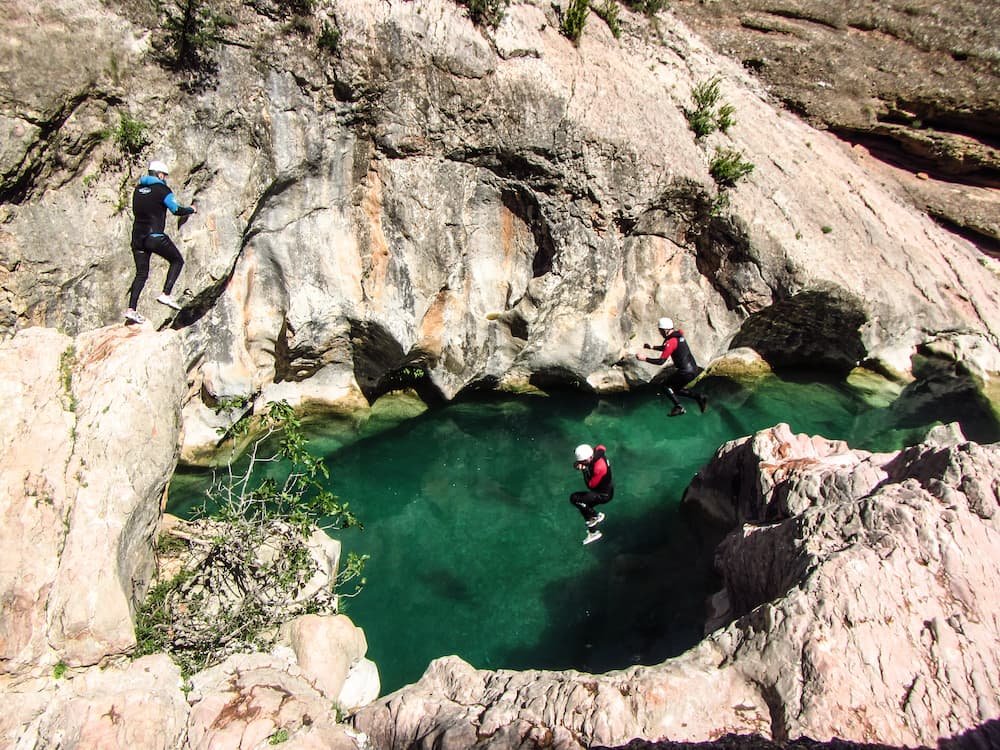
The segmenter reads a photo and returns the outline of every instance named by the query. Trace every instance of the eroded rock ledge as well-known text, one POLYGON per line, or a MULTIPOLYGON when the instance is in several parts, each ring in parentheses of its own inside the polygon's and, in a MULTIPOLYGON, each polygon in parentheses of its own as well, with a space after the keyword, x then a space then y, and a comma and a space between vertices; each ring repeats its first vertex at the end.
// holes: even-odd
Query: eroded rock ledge
POLYGON ((638 666, 611 673, 478 671, 454 656, 434 661, 421 680, 362 710, 354 721, 379 748, 621 747, 637 739, 701 742, 731 734, 754 735, 779 741, 802 737, 930 746, 993 726, 1000 713, 1000 626, 993 600, 998 573, 1000 445, 979 445, 966 441, 956 426, 935 429, 923 444, 897 453, 873 454, 818 437, 796 435, 784 424, 724 445, 688 488, 684 502, 734 526, 716 556, 726 586, 715 599, 717 629, 688 653, 653 667, 638 666))

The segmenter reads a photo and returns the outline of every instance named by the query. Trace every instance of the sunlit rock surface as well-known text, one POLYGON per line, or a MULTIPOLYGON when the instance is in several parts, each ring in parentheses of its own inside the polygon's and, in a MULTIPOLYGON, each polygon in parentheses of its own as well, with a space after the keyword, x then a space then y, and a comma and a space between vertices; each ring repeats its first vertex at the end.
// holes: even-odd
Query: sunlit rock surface
MULTIPOLYGON (((144 5, 12 0, 0 22, 5 95, 0 115, 12 135, 2 154, 0 244, 6 331, 36 322, 82 331, 118 320, 132 272, 125 201, 147 158, 167 159, 179 197, 200 207, 181 229, 169 225, 187 260, 178 290, 186 307, 173 324, 181 327, 189 379, 185 459, 207 461, 223 419, 215 409, 224 398, 287 399, 305 409, 361 410, 405 369, 446 399, 471 386, 520 389, 534 381, 610 391, 643 385, 655 371, 631 358, 638 343, 655 337, 655 320, 667 313, 683 328, 703 363, 735 344, 756 348, 773 366, 809 363, 847 372, 861 359, 906 374, 916 347, 945 333, 968 335, 993 351, 1000 328, 1000 280, 991 260, 917 210, 834 138, 781 109, 747 70, 710 49, 669 11, 651 20, 622 9, 620 39, 593 14, 578 45, 563 37, 551 3, 513 3, 496 31, 474 27, 458 3, 350 0, 322 4, 295 34, 290 11, 275 3, 222 3, 230 19, 209 80, 194 89, 155 62, 158 16, 144 5), (686 118, 693 88, 716 77, 737 121, 731 129, 696 140, 686 118), (723 196, 708 169, 717 147, 737 150, 755 169, 723 196), (117 129, 124 114, 145 123, 147 144, 124 162, 116 141, 100 134, 117 129), (320 49, 316 37, 325 22, 341 32, 336 55, 320 49)), ((159 324, 168 317, 152 300, 165 269, 156 260, 141 310, 159 324)))

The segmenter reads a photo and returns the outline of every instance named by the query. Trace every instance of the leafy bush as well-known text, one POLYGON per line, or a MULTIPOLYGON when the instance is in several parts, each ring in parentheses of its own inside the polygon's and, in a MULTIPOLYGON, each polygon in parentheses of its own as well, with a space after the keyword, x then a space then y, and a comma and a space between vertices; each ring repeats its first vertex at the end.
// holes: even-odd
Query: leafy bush
POLYGON ((332 55, 336 55, 339 50, 341 35, 341 31, 336 25, 332 25, 324 20, 322 29, 317 40, 317 44, 320 49, 332 55))
POLYGON ((165 11, 166 15, 163 25, 166 48, 165 60, 170 66, 180 70, 201 71, 212 66, 210 55, 218 43, 220 23, 218 16, 201 0, 176 0, 165 11))
POLYGON ((727 103, 720 103, 721 97, 720 85, 721 78, 715 77, 709 80, 699 83, 692 90, 693 108, 684 110, 691 128, 698 138, 704 137, 718 129, 726 133, 735 123, 735 107, 727 103))
MULTIPOLYGON (((159 559, 172 558, 177 573, 154 584, 136 615, 136 656, 165 651, 181 666, 183 674, 192 674, 236 652, 270 648, 281 624, 305 613, 332 614, 340 610, 340 598, 356 596, 364 585, 362 574, 367 557, 349 554, 334 579, 320 586, 319 564, 307 540, 315 530, 361 526, 346 503, 341 503, 322 483, 329 475, 321 459, 309 454, 299 419, 285 401, 272 404, 256 426, 263 431, 253 443, 244 467, 237 471, 232 460, 208 492, 203 518, 169 532, 175 540, 157 545, 159 559), (261 467, 281 461, 291 464, 287 477, 280 482, 269 476, 259 477, 261 467), (345 594, 337 590, 357 578, 353 592, 345 594), (273 446, 264 456, 265 446, 273 446)), ((251 418, 242 419, 235 432, 249 431, 251 418)))
POLYGON ((615 39, 620 38, 621 32, 621 28, 619 16, 619 6, 616 0, 605 0, 604 4, 599 6, 592 6, 593 12, 606 22, 615 39))
POLYGON ((112 134, 113 139, 123 155, 130 157, 138 156, 149 141, 146 136, 147 126, 127 113, 122 113, 117 127, 112 134))
POLYGON ((590 8, 589 0, 569 0, 569 5, 562 14, 560 22, 560 32, 574 43, 578 41, 584 29, 590 8))
POLYGON ((745 160, 742 153, 733 149, 723 149, 717 147, 714 155, 710 162, 709 171, 714 181, 721 187, 733 187, 737 181, 750 174, 756 166, 752 163, 745 160))
POLYGON ((473 23, 478 26, 485 26, 493 29, 497 28, 503 19, 509 0, 458 0, 468 8, 469 16, 473 23))

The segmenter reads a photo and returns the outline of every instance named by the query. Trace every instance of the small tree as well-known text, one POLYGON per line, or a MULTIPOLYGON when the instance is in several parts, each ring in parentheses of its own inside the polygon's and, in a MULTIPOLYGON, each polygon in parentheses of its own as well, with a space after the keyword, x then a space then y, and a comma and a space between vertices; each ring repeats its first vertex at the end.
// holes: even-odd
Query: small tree
POLYGON ((176 0, 165 10, 166 16, 163 24, 167 49, 165 56, 167 64, 179 70, 200 71, 211 66, 209 55, 218 42, 219 25, 217 17, 202 0, 176 0))
MULTIPOLYGON (((333 580, 325 581, 311 536, 319 529, 328 530, 360 525, 355 515, 322 484, 329 474, 322 460, 308 453, 299 419, 286 402, 274 402, 258 423, 263 432, 254 440, 242 471, 230 461, 223 476, 212 483, 201 518, 186 528, 167 533, 159 544, 159 562, 173 561, 175 571, 153 586, 136 615, 137 655, 168 651, 186 674, 201 670, 236 652, 269 648, 274 643, 280 625, 304 613, 333 614, 339 610, 339 598, 355 596, 365 583, 361 576, 367 557, 350 554, 333 580), (262 467, 279 462, 291 463, 291 469, 282 481, 261 474, 262 467), (354 590, 346 594, 337 590, 356 579, 354 590), (267 456, 261 453, 277 439, 277 446, 267 456)), ((229 431, 244 435, 249 428, 250 419, 245 417, 229 431)))

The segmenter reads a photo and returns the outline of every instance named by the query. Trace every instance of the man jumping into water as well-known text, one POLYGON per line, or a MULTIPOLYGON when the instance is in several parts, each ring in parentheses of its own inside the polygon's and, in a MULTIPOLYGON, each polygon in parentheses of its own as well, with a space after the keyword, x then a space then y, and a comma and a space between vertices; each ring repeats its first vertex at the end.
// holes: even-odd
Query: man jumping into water
POLYGON ((672 319, 664 317, 659 320, 658 326, 664 342, 658 346, 652 346, 646 342, 642 348, 661 352, 658 358, 651 358, 640 352, 635 355, 638 360, 661 366, 671 358, 676 369, 664 382, 666 393, 675 405, 669 416, 679 416, 686 413, 677 396, 684 396, 697 402, 703 413, 707 407, 707 397, 696 393, 686 387, 702 373, 702 368, 697 365, 682 331, 674 328, 672 319))
POLYGON ((595 449, 585 443, 575 448, 575 459, 574 468, 581 471, 588 490, 584 492, 576 492, 571 495, 570 502, 579 510, 585 521, 588 533, 582 544, 587 545, 601 538, 603 533, 595 527, 605 519, 605 513, 594 511, 594 506, 610 502, 615 494, 610 464, 606 456, 606 448, 602 445, 597 445, 595 449))

